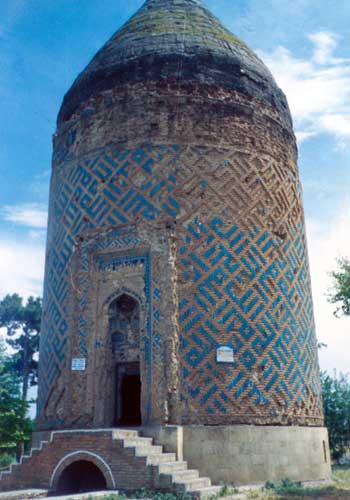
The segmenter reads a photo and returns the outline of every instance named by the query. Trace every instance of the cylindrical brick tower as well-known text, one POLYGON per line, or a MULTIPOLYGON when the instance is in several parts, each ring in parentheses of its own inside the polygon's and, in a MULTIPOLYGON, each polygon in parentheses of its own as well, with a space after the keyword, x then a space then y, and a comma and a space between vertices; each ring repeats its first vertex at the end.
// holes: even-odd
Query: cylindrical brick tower
POLYGON ((287 102, 267 68, 244 43, 231 34, 198 0, 149 0, 106 44, 79 76, 63 100, 55 136, 50 200, 40 364, 38 430, 87 429, 143 424, 144 429, 176 430, 182 435, 184 458, 219 481, 254 482, 273 476, 319 479, 327 472, 327 438, 323 423, 317 351, 296 144, 287 102))

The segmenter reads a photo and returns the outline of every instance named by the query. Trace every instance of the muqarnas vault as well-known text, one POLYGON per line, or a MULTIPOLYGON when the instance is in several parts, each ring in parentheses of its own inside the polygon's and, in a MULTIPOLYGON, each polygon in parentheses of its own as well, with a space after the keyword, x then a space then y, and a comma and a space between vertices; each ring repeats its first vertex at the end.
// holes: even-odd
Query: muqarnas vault
POLYGON ((328 440, 323 417, 313 310, 295 136, 286 98, 261 60, 214 17, 199 0, 150 0, 107 42, 73 84, 61 105, 55 137, 50 199, 40 371, 38 425, 40 430, 97 429, 137 425, 195 467, 218 483, 254 483, 274 478, 323 479, 329 476, 328 440), (170 447, 169 433, 176 437, 170 447))

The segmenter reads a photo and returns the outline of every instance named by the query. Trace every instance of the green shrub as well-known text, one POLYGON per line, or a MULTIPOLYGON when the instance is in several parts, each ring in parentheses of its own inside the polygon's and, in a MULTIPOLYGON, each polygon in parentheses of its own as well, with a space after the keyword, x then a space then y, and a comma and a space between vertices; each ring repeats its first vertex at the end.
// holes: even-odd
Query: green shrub
POLYGON ((14 456, 7 453, 5 453, 0 455, 0 470, 3 469, 8 468, 11 464, 15 462, 15 458, 14 456))
POLYGON ((265 489, 269 490, 273 490, 277 493, 280 494, 291 494, 300 493, 303 489, 301 482, 299 482, 293 481, 288 478, 285 478, 280 481, 276 481, 276 482, 268 480, 265 484, 265 489))
POLYGON ((110 494, 106 496, 101 500, 125 500, 128 498, 123 494, 110 494))
POLYGON ((266 481, 265 485, 265 489, 272 490, 276 490, 278 486, 278 483, 277 483, 273 481, 270 480, 266 481))
POLYGON ((141 488, 132 494, 132 497, 137 499, 152 498, 155 493, 150 490, 146 488, 141 488))
POLYGON ((232 490, 228 485, 224 485, 221 489, 219 495, 219 497, 225 497, 231 495, 232 495, 232 490))

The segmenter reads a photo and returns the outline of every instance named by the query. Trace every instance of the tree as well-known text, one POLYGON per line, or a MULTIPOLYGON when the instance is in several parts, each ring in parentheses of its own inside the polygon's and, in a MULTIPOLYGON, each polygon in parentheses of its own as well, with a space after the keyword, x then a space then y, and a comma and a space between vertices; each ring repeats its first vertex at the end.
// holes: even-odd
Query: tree
POLYGON ((5 353, 4 343, 0 343, 0 453, 10 450, 19 449, 23 443, 29 442, 31 438, 32 424, 30 419, 26 415, 28 407, 28 403, 22 399, 21 395, 20 382, 19 378, 9 369, 10 359, 5 353))
POLYGON ((343 315, 350 316, 350 259, 345 258, 341 258, 337 260, 338 266, 338 270, 331 272, 331 276, 333 280, 333 286, 328 298, 329 302, 337 305, 336 309, 334 313, 337 316, 343 315))
POLYGON ((338 460, 343 456, 350 444, 350 383, 349 378, 345 375, 336 376, 332 377, 324 371, 321 375, 321 380, 325 420, 326 427, 328 428, 332 458, 338 460))
POLYGON ((35 357, 39 350, 39 341, 42 307, 42 303, 40 298, 30 297, 25 305, 23 305, 23 299, 17 294, 7 295, 0 303, 0 327, 5 327, 7 332, 7 338, 6 342, 16 351, 9 364, 15 375, 20 378, 22 385, 22 397, 23 401, 27 401, 28 391, 29 386, 37 385, 37 379, 38 363, 35 357))

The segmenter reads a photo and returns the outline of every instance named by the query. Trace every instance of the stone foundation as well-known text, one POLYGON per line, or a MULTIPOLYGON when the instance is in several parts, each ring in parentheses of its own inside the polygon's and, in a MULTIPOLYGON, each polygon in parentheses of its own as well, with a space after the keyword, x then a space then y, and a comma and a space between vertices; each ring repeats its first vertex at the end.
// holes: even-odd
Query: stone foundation
POLYGON ((37 447, 33 448, 30 455, 22 458, 21 464, 13 466, 9 472, 0 474, 0 491, 34 488, 57 489, 58 482, 65 469, 72 464, 82 460, 94 464, 104 476, 106 489, 136 490, 143 487, 168 491, 187 492, 200 499, 208 494, 215 494, 220 490, 219 485, 244 485, 264 483, 268 480, 279 480, 286 478, 302 481, 328 480, 331 475, 327 428, 244 426, 158 426, 140 427, 138 430, 118 429, 63 431, 36 434, 34 441, 37 447))
POLYGON ((152 436, 155 442, 163 444, 165 451, 177 453, 178 458, 187 461, 189 468, 194 468, 199 470, 200 475, 210 477, 214 484, 221 484, 242 485, 264 483, 268 480, 279 480, 286 478, 298 481, 330 480, 331 468, 327 429, 323 427, 252 426, 242 425, 233 426, 158 426, 144 429, 143 434, 152 436))

